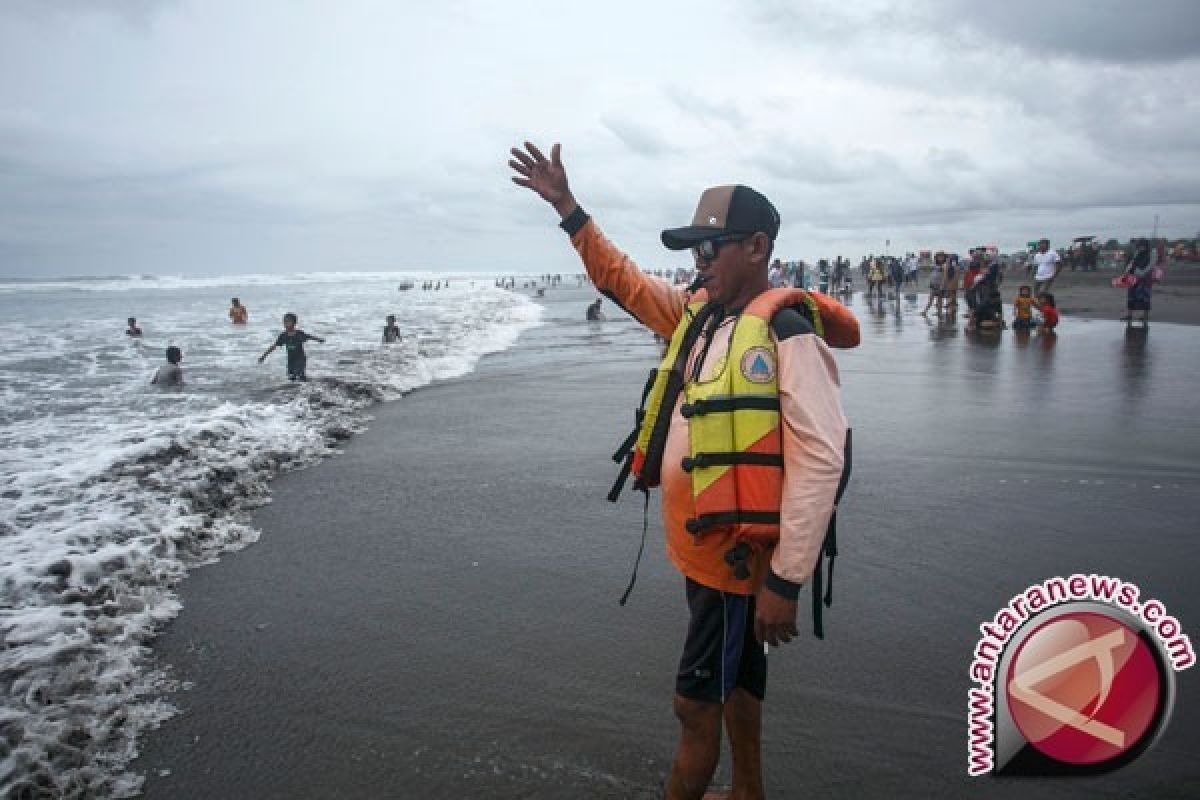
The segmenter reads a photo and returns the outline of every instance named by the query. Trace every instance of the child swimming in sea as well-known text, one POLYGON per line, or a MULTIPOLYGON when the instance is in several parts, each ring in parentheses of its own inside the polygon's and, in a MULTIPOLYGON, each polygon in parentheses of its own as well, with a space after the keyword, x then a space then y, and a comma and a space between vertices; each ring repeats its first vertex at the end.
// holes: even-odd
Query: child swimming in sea
POLYGON ((401 333, 399 328, 396 324, 396 319, 395 315, 387 315, 386 319, 386 323, 383 329, 382 342, 384 344, 398 343, 401 339, 401 333))
POLYGON ((182 359, 182 353, 180 348, 176 346, 168 346, 165 353, 167 363, 159 367, 152 379, 152 385, 166 388, 184 386, 183 370, 179 365, 182 359))
POLYGON ((308 340, 324 343, 323 339, 309 334, 297 328, 298 318, 296 314, 289 312, 283 316, 284 331, 278 336, 275 342, 257 359, 260 364, 278 347, 285 347, 287 354, 287 376, 290 381, 306 381, 306 356, 303 345, 308 340))
POLYGON ((243 325, 248 323, 248 309, 240 301, 239 297, 233 297, 231 301, 231 306, 229 310, 228 315, 232 323, 236 325, 243 325))

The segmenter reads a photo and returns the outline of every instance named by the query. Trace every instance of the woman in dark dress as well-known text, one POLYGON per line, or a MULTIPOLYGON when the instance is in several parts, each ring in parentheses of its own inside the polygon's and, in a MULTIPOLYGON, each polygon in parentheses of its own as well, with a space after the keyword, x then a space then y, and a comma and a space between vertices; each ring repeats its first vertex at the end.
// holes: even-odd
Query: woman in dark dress
POLYGON ((1137 280, 1127 288, 1127 313, 1120 319, 1132 323, 1135 311, 1143 312, 1142 322, 1148 325, 1148 316, 1151 308, 1153 277, 1156 264, 1153 250, 1147 240, 1139 239, 1136 243, 1135 251, 1126 268, 1125 272, 1137 280))

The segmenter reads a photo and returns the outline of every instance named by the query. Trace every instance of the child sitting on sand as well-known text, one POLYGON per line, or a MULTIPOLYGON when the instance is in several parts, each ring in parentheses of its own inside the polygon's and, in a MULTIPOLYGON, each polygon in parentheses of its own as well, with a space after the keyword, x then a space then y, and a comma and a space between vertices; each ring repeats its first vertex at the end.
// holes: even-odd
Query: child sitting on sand
POLYGON ((141 329, 137 324, 135 317, 129 317, 127 320, 127 326, 126 335, 132 337, 140 337, 144 334, 141 329))
POLYGON ((1033 317, 1034 302, 1031 287, 1023 284, 1019 289, 1018 295, 1014 300, 1014 318, 1013 329, 1017 331, 1030 331, 1035 327, 1033 317))
POLYGON ((285 347, 287 352, 287 376, 290 381, 306 381, 306 355, 303 346, 305 342, 310 340, 324 343, 324 340, 296 328, 298 318, 296 314, 289 312, 283 316, 284 331, 278 336, 275 342, 258 359, 260 364, 278 347, 285 347))
POLYGON ((1057 310, 1054 295, 1048 292, 1043 292, 1038 297, 1039 309, 1042 315, 1039 325, 1037 330, 1039 334, 1047 334, 1054 333, 1059 320, 1059 314, 1057 310))

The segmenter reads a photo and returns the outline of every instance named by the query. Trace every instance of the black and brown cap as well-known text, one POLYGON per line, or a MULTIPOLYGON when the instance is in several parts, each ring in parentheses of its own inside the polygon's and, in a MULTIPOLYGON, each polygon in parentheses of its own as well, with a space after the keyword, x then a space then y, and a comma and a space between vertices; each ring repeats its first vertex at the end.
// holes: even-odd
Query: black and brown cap
POLYGON ((689 248, 704 240, 725 234, 764 232, 773 242, 777 236, 781 219, 775 208, 766 197, 752 188, 742 185, 727 185, 708 188, 702 193, 691 225, 662 231, 661 237, 663 244, 670 250, 681 250, 689 248))

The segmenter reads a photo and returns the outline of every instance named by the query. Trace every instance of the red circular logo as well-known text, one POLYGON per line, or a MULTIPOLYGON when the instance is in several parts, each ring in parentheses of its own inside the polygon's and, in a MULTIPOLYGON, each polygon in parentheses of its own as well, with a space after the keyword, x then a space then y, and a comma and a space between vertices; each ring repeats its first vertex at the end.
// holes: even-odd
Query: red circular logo
POLYGON ((1120 621, 1101 613, 1080 611, 1060 615, 1038 627, 1021 644, 1011 661, 1005 685, 1012 720, 1028 743, 1047 756, 1059 762, 1082 765, 1098 764, 1118 757, 1136 747, 1151 730, 1163 701, 1158 660, 1142 637, 1120 621))

